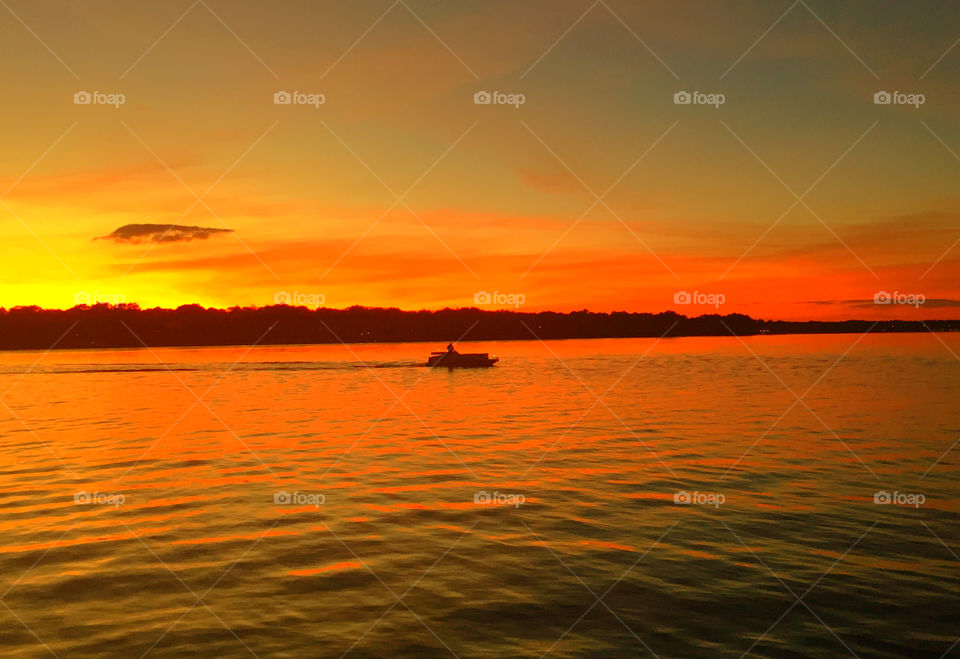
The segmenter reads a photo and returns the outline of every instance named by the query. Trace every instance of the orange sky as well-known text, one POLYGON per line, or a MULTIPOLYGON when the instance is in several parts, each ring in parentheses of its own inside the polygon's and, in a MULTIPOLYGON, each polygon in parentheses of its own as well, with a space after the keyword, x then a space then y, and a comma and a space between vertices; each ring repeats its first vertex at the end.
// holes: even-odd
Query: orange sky
POLYGON ((790 2, 607 2, 608 7, 579 2, 396 3, 186 1, 129 6, 106 2, 41 4, 12 0, 1 13, 4 101, 0 106, 5 147, 0 154, 0 239, 4 245, 0 305, 72 306, 77 301, 128 301, 144 305, 270 305, 284 292, 312 304, 397 306, 408 309, 472 306, 479 292, 522 296, 523 309, 740 312, 763 318, 960 318, 960 195, 960 87, 958 83, 960 16, 947 2, 918 13, 903 3, 870 2, 838 9, 824 2, 792 6, 790 2), (186 225, 233 230, 200 239, 158 242, 97 240, 128 224, 186 225), (676 105, 673 95, 680 90, 724 93, 723 106, 676 105), (873 94, 883 90, 925 94, 923 106, 876 105, 873 94), (524 105, 476 105, 477 91, 522 93, 524 105), (73 103, 77 91, 124 94, 122 106, 73 103), (274 104, 277 91, 325 95, 321 106, 274 104), (913 296, 924 304, 873 304, 880 291, 913 296), (676 304, 680 291, 712 295, 723 304, 676 304))

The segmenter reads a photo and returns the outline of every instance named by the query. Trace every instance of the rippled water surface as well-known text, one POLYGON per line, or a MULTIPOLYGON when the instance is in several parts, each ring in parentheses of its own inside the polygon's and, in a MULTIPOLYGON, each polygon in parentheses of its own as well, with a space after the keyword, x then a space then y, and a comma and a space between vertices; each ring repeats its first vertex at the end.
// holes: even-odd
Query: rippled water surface
POLYGON ((0 353, 0 653, 4 656, 144 656, 559 656, 939 656, 960 652, 960 536, 958 510, 960 439, 960 336, 924 335, 648 339, 462 344, 459 350, 495 352, 502 360, 492 370, 430 370, 418 365, 438 346, 420 344, 0 353))

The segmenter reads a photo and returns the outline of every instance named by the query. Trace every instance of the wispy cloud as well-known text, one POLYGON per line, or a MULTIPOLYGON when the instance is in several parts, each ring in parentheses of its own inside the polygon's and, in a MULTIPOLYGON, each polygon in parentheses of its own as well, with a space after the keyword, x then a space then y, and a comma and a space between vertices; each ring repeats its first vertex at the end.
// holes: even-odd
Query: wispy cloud
MULTIPOLYGON (((861 308, 874 308, 878 305, 874 299, 847 299, 845 300, 810 300, 802 303, 823 306, 849 306, 861 308)), ((945 308, 960 307, 960 300, 945 298, 928 298, 923 302, 923 306, 927 308, 945 308)))
POLYGON ((196 239, 206 239, 216 234, 233 232, 233 229, 217 228, 169 224, 128 224, 120 227, 108 235, 94 238, 94 240, 112 240, 116 242, 136 243, 151 242, 159 243, 170 242, 187 242, 196 239))

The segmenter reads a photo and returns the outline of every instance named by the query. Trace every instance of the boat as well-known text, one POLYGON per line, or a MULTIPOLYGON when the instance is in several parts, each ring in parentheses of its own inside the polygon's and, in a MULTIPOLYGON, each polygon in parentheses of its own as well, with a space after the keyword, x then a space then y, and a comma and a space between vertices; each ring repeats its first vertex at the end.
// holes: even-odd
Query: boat
POLYGON ((493 366, 498 360, 497 356, 490 357, 488 353, 474 353, 462 354, 455 351, 446 351, 432 352, 426 364, 429 367, 466 368, 483 368, 493 366))

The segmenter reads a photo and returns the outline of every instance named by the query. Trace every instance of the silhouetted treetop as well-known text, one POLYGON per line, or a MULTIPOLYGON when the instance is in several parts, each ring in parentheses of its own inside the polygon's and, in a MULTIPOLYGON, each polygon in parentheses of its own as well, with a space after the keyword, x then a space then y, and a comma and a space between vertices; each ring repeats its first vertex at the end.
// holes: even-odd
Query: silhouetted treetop
POLYGON ((345 309, 312 309, 282 305, 255 307, 206 308, 193 303, 173 309, 156 308, 142 309, 136 304, 78 306, 65 310, 50 310, 31 305, 0 310, 0 349, 105 348, 156 346, 187 346, 388 342, 443 342, 466 340, 514 340, 775 334, 954 331, 960 328, 960 321, 940 320, 916 321, 761 321, 742 314, 686 316, 670 311, 655 314, 624 312, 601 313, 582 310, 569 313, 550 312, 488 311, 471 308, 419 311, 355 306, 345 309))

